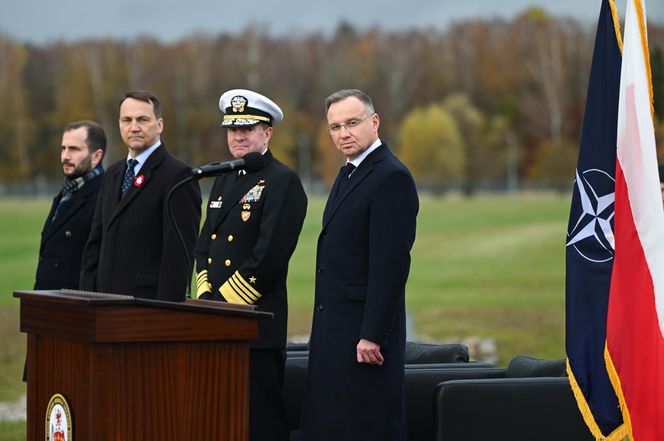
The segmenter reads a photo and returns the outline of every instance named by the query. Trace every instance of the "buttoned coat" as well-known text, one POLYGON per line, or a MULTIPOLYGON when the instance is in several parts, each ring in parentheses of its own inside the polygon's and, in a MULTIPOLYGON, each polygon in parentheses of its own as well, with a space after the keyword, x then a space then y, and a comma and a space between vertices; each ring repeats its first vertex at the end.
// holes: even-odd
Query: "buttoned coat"
POLYGON ((254 304, 258 310, 274 313, 273 319, 260 320, 259 337, 251 343, 253 349, 281 349, 285 347, 287 327, 287 291, 286 283, 289 259, 294 252, 307 210, 307 198, 299 178, 295 173, 280 162, 268 150, 264 155, 266 165, 262 170, 240 176, 236 172, 224 174, 216 178, 210 193, 205 219, 195 250, 198 293, 200 299, 212 299, 241 304, 254 304))
POLYGON ((78 289, 82 254, 89 235, 98 195, 103 175, 99 175, 88 181, 61 207, 55 220, 51 220, 62 196, 61 191, 54 199, 42 231, 34 289, 78 289))
POLYGON ((186 259, 175 228, 168 215, 167 196, 172 187, 186 177, 191 175, 191 167, 169 153, 162 141, 162 145, 153 151, 141 168, 125 196, 121 198, 121 184, 127 167, 125 158, 109 166, 103 181, 89 239, 83 254, 80 288, 86 290, 132 295, 138 297, 170 301, 184 301, 187 286, 190 282, 193 251, 200 223, 201 207, 200 189, 197 182, 188 183, 173 192, 171 202, 174 216, 190 256, 186 259))
POLYGON ((418 199, 414 181, 409 171, 390 151, 385 144, 368 155, 354 172, 339 195, 334 196, 342 176, 338 177, 327 201, 317 245, 315 299, 308 368, 308 376, 300 428, 301 441, 369 440, 405 440, 404 379, 405 317, 405 288, 410 266, 410 252, 415 236, 418 199), (381 366, 357 363, 356 348, 360 338, 380 344, 384 362, 381 366))

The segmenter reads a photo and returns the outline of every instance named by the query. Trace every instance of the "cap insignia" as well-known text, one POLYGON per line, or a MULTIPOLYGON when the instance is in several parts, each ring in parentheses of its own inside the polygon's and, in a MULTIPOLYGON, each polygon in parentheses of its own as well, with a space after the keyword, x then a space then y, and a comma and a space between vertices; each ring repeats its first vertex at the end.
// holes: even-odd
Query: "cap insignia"
POLYGON ((239 95, 234 97, 233 97, 230 102, 232 107, 232 111, 235 113, 245 112, 245 107, 247 104, 247 99, 244 97, 239 95))

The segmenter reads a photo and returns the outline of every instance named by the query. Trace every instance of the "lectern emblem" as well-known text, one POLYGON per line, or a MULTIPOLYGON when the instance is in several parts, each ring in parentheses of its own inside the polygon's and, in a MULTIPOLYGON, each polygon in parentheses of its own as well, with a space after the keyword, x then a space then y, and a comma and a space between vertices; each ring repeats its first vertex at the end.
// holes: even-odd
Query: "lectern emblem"
POLYGON ((46 412, 46 420, 45 425, 46 441, 72 441, 72 423, 70 410, 67 402, 61 394, 54 394, 49 401, 46 412))

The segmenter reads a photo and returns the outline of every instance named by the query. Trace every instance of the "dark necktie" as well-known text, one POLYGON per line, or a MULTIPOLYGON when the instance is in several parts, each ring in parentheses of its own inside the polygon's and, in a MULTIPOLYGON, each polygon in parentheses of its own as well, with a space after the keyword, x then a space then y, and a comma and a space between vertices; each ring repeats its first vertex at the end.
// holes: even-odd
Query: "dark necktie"
POLYGON ((356 167, 356 166, 349 162, 341 168, 338 183, 337 189, 335 197, 342 195, 344 190, 348 183, 352 174, 356 167))
POLYGON ((137 160, 132 158, 127 161, 127 168, 122 184, 122 196, 124 196, 131 185, 134 179, 135 175, 134 168, 138 162, 137 160))

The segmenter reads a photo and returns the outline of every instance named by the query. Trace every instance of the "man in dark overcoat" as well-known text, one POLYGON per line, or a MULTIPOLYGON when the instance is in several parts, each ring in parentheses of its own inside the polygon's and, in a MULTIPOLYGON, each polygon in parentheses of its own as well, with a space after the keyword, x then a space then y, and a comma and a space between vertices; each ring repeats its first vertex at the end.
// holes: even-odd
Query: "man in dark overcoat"
POLYGON ((404 394, 405 290, 410 264, 410 252, 415 238, 416 220, 419 204, 415 185, 410 172, 378 138, 379 116, 375 113, 371 99, 360 90, 340 90, 327 98, 325 104, 329 132, 334 143, 347 160, 333 186, 327 201, 317 245, 315 298, 307 381, 300 426, 300 439, 304 441, 406 440, 406 430, 404 394))
POLYGON ((264 167, 258 171, 227 173, 216 178, 210 193, 206 218, 195 249, 198 298, 240 304, 255 305, 258 310, 272 312, 273 320, 262 320, 259 325, 259 337, 251 343, 249 381, 250 396, 249 437, 250 441, 288 441, 289 431, 282 395, 287 325, 287 296, 286 283, 289 260, 295 249, 306 213, 307 199, 299 177, 273 156, 268 147, 274 127, 284 116, 278 105, 265 96, 246 89, 233 89, 222 94, 219 105, 225 115, 221 126, 227 129, 227 141, 232 156, 238 159, 251 152, 263 154, 264 167))
POLYGON ((41 234, 38 264, 34 289, 78 289, 82 253, 89 234, 103 173, 102 163, 107 141, 103 128, 96 122, 84 120, 70 123, 64 128, 61 145, 61 164, 65 178, 63 186, 59 193, 55 196, 41 234))
POLYGON ((174 191, 171 200, 175 221, 184 241, 189 257, 184 253, 178 233, 168 216, 167 195, 173 186, 191 174, 191 168, 169 152, 160 137, 164 126, 160 104, 155 96, 145 91, 131 91, 120 100, 119 125, 121 136, 128 149, 128 157, 109 166, 103 181, 90 235, 83 254, 80 288, 84 290, 132 295, 138 297, 169 301, 184 301, 190 279, 194 248, 200 223, 201 196, 198 182, 191 182, 174 191))

